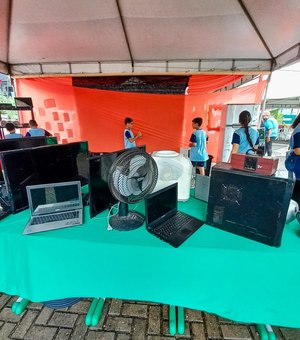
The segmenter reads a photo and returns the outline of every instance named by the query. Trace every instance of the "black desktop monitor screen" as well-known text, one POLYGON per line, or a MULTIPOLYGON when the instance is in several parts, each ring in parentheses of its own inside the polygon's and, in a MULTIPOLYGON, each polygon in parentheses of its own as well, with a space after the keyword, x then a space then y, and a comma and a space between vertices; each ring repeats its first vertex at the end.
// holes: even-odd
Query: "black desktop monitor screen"
POLYGON ((29 149, 10 151, 5 152, 1 154, 4 177, 11 200, 12 212, 15 213, 28 207, 28 203, 26 190, 26 186, 36 184, 53 183, 77 180, 80 180, 82 186, 88 184, 88 151, 87 142, 77 142, 65 144, 45 146, 29 149))
MULTIPOLYGON (((46 145, 51 144, 57 144, 57 138, 55 137, 50 137, 41 136, 37 137, 32 137, 20 138, 8 139, 0 140, 0 152, 4 152, 5 151, 23 149, 37 147, 46 145)), ((1 171, 0 177, 0 181, 4 180, 3 176, 1 171)))
MULTIPOLYGON (((90 194, 89 198, 90 206, 90 214, 91 218, 95 217, 99 213, 112 206, 117 203, 117 199, 112 195, 108 186, 108 177, 109 171, 113 163, 123 152, 128 151, 127 149, 122 149, 114 152, 92 157, 89 160, 89 186, 90 194)), ((136 147, 142 151, 145 151, 146 149, 145 145, 136 147)))
MULTIPOLYGON (((43 136, 39 136, 41 137, 32 137, 20 138, 8 139, 0 140, 0 152, 11 150, 22 149, 35 147, 42 146, 49 144, 47 140, 47 137, 43 136)), ((53 142, 50 144, 54 144, 53 142)))
POLYGON ((89 172, 90 180, 89 185, 90 194, 89 198, 90 206, 90 214, 91 218, 95 216, 102 211, 109 208, 114 204, 118 202, 111 193, 108 186, 108 175, 110 168, 117 157, 117 155, 112 153, 113 154, 105 154, 93 157, 89 159, 89 172))

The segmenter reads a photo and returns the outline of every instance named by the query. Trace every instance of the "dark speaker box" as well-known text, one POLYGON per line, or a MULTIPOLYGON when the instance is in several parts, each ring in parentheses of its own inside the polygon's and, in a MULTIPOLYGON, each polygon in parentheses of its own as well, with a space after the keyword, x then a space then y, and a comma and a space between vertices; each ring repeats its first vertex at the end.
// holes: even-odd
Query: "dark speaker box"
POLYGON ((285 171, 286 177, 266 176, 255 173, 250 173, 233 169, 228 163, 219 163, 212 168, 206 223, 212 226, 268 245, 279 247, 281 243, 282 234, 284 227, 287 213, 294 186, 294 176, 285 171))
POLYGON ((276 172, 278 165, 278 161, 280 160, 276 157, 260 157, 255 155, 241 154, 232 154, 231 157, 231 164, 232 168, 245 171, 254 172, 259 174, 268 175, 272 175, 276 172))

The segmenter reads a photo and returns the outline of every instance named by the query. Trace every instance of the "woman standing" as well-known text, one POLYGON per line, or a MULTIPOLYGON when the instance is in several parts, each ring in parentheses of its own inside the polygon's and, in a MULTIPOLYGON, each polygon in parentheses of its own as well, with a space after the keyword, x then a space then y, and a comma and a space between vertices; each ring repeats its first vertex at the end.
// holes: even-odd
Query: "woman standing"
POLYGON ((234 132, 232 140, 232 150, 230 155, 229 162, 232 154, 239 153, 243 153, 254 154, 258 148, 259 142, 259 134, 257 130, 248 126, 251 121, 251 116, 250 112, 245 110, 240 113, 239 118, 239 122, 241 127, 234 132))
POLYGON ((300 114, 298 114, 291 126, 292 130, 293 128, 293 132, 292 134, 289 142, 289 146, 290 150, 293 150, 296 155, 299 156, 300 156, 300 114))

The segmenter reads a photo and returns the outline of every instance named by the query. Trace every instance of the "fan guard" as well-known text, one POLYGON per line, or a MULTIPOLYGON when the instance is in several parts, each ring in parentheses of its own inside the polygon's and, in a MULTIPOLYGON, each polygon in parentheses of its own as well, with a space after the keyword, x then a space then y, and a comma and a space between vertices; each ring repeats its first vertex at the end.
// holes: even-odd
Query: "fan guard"
POLYGON ((135 150, 127 150, 115 160, 110 169, 108 177, 108 185, 111 192, 116 199, 120 202, 118 215, 111 216, 110 220, 110 224, 113 229, 120 230, 132 230, 141 226, 144 221, 144 216, 137 212, 133 211, 128 211, 128 204, 136 203, 140 201, 148 194, 152 192, 157 182, 158 176, 158 171, 156 163, 150 155, 143 151, 134 149, 135 150))

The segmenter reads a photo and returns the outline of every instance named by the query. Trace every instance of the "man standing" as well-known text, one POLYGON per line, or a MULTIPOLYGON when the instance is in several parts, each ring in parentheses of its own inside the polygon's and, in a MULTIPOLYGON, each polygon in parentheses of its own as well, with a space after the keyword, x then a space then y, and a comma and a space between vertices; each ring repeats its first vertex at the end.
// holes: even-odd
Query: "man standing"
POLYGON ((263 116, 262 116, 264 124, 265 130, 265 154, 267 153, 268 156, 272 156, 272 142, 277 138, 278 132, 278 123, 276 119, 272 116, 271 115, 269 111, 264 111, 263 116))
POLYGON ((127 117, 124 122, 125 123, 124 138, 124 145, 125 149, 136 147, 136 143, 135 140, 142 137, 142 133, 140 132, 137 133, 135 137, 132 131, 132 127, 133 121, 131 118, 127 117))

